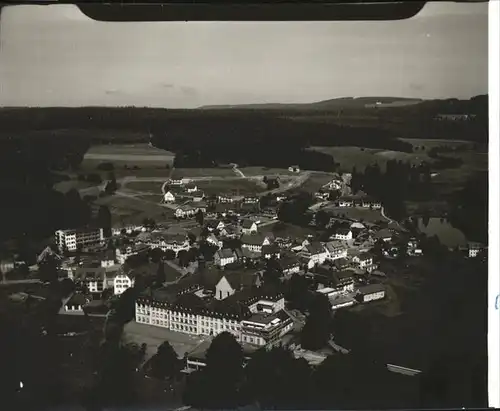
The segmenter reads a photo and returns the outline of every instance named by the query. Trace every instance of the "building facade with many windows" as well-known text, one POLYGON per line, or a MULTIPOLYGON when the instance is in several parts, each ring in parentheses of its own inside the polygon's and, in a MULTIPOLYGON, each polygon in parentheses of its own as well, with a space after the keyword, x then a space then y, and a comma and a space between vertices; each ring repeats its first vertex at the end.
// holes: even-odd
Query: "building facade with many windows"
POLYGON ((76 251, 80 247, 98 244, 103 244, 105 240, 103 228, 98 228, 96 229, 81 229, 61 230, 55 231, 55 240, 60 252, 66 251, 76 251))

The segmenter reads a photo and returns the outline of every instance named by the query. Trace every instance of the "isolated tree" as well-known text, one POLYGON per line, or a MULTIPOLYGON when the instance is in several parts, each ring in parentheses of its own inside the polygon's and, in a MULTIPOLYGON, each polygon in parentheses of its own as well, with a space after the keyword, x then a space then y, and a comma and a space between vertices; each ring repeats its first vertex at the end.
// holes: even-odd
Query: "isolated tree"
POLYGON ((307 319, 301 334, 301 344, 303 348, 313 350, 321 349, 326 345, 330 337, 332 315, 331 314, 331 305, 328 299, 325 295, 317 294, 312 299, 309 307, 309 311, 307 319))
POLYGON ((175 260, 176 256, 175 252, 172 250, 168 249, 164 252, 164 256, 165 260, 170 261, 175 260))
POLYGON ((180 250, 178 253, 177 258, 178 256, 179 265, 182 267, 187 267, 189 264, 189 254, 187 250, 180 250))
POLYGON ((115 175, 113 171, 112 170, 109 174, 108 178, 109 180, 107 184, 105 189, 106 193, 111 194, 113 194, 118 188, 118 187, 115 175))
POLYGON ((150 250, 150 257, 153 263, 159 263, 161 260, 164 254, 162 250, 160 248, 156 247, 150 250))
POLYGON ((181 369, 182 365, 181 361, 178 357, 175 351, 168 341, 165 341, 159 346, 156 354, 152 357, 151 362, 151 374, 156 378, 161 379, 172 378, 176 376, 181 369))
POLYGON ((195 215, 195 218, 197 222, 200 226, 203 226, 204 222, 204 214, 202 210, 200 208, 195 215))
POLYGON ((101 205, 99 209, 97 219, 99 226, 103 228, 104 233, 105 237, 110 237, 111 235, 112 216, 108 206, 104 205, 101 205))
POLYGON ((319 228, 323 228, 328 224, 330 220, 330 216, 323 210, 319 210, 315 215, 315 218, 316 224, 319 228))

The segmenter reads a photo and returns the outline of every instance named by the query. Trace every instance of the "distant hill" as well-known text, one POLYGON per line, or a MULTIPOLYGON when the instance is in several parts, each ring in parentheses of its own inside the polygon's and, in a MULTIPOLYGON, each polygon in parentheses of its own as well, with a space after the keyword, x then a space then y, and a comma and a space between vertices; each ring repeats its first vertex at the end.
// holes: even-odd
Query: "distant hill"
POLYGON ((274 109, 281 110, 286 109, 301 110, 316 109, 320 110, 337 109, 365 108, 378 107, 392 107, 412 105, 425 101, 421 99, 394 97, 345 97, 343 98, 330 99, 312 103, 296 104, 284 104, 278 103, 256 104, 230 105, 221 105, 203 106, 199 108, 203 110, 214 109, 252 109, 259 110, 274 109))

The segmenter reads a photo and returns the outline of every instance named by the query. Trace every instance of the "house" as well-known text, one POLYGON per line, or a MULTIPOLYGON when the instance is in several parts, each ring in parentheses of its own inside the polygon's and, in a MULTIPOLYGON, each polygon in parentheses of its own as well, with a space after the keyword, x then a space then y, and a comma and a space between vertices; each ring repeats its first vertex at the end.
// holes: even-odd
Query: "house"
POLYGON ((468 254, 469 258, 473 258, 477 257, 478 254, 486 249, 486 247, 482 244, 475 242, 469 242, 468 245, 468 254))
POLYGON ((352 240, 353 236, 352 232, 350 228, 340 228, 336 230, 332 237, 337 240, 341 240, 345 241, 352 240))
POLYGON ((173 179, 169 179, 168 182, 169 185, 180 186, 184 184, 184 182, 182 178, 177 178, 173 179))
POLYGON ((281 310, 277 313, 268 314, 266 313, 259 313, 253 314, 250 318, 246 319, 241 322, 241 341, 246 344, 250 344, 260 347, 270 347, 275 345, 280 342, 283 336, 293 329, 294 323, 292 319, 284 310, 281 310))
POLYGON ((319 242, 314 241, 304 246, 301 252, 302 255, 308 258, 308 268, 310 269, 316 265, 323 264, 328 257, 328 253, 323 244, 319 242))
POLYGON ((235 294, 236 293, 245 289, 250 289, 258 285, 259 281, 258 273, 246 271, 232 271, 223 274, 215 287, 215 299, 222 300, 235 294))
POLYGON ((388 229, 382 229, 375 233, 374 237, 376 240, 380 240, 385 242, 389 242, 391 241, 393 236, 392 232, 388 229))
POLYGON ((67 312, 83 312, 84 307, 90 302, 90 299, 83 294, 81 293, 74 293, 65 304, 63 309, 67 312))
POLYGON ((218 247, 218 249, 221 249, 223 245, 223 241, 219 240, 212 232, 206 239, 206 242, 211 245, 214 246, 218 247))
POLYGON ((242 262, 248 265, 252 265, 254 266, 259 262, 261 261, 261 253, 257 252, 251 251, 247 248, 241 248, 243 249, 238 249, 235 251, 237 256, 237 259, 242 262))
POLYGON ((124 264, 129 257, 133 255, 146 254, 148 251, 149 247, 145 245, 133 245, 129 246, 118 247, 115 251, 115 257, 118 264, 124 264))
POLYGON ((253 196, 245 196, 243 199, 243 203, 246 204, 258 204, 259 202, 259 197, 253 196))
POLYGON ((236 203, 244 200, 244 196, 233 195, 229 194, 221 194, 217 196, 217 199, 219 203, 236 203))
POLYGON ((368 197, 366 197, 361 199, 361 205, 363 208, 380 209, 381 209, 382 205, 381 202, 368 197))
POLYGON ((214 264, 220 267, 223 267, 229 264, 236 262, 237 258, 237 257, 234 251, 230 249, 226 248, 217 251, 214 256, 214 264))
POLYGON ((330 241, 325 244, 325 247, 328 254, 327 256, 327 260, 334 261, 334 260, 347 257, 347 250, 346 246, 342 243, 338 241, 330 241))
POLYGON ((176 218, 187 218, 192 217, 199 211, 206 212, 206 209, 202 207, 195 207, 188 205, 180 205, 177 209, 176 207, 175 214, 174 212, 176 218))
POLYGON ((240 237, 241 233, 240 228, 234 225, 227 225, 222 229, 221 230, 221 235, 222 235, 227 238, 232 239, 236 239, 240 237))
POLYGON ((224 229, 225 225, 225 223, 221 220, 210 220, 205 223, 205 228, 206 226, 207 230, 211 232, 215 230, 220 230, 224 229))
POLYGON ((107 250, 106 252, 102 253, 100 258, 101 266, 101 267, 106 268, 107 268, 111 267, 115 265, 115 252, 112 251, 114 250, 107 250))
POLYGON ((120 295, 126 290, 129 288, 133 287, 135 283, 135 276, 131 273, 125 273, 121 271, 114 277, 113 282, 113 287, 114 295, 120 295))
POLYGON ((164 252, 168 250, 173 250, 176 254, 182 250, 189 250, 190 246, 189 240, 186 235, 179 234, 157 233, 153 233, 149 240, 145 241, 146 245, 150 247, 151 249, 156 248, 160 248, 164 252))
POLYGON ((301 269, 301 264, 299 260, 295 255, 291 256, 287 255, 288 256, 284 256, 278 260, 278 263, 281 269, 282 273, 286 276, 290 276, 295 273, 299 273, 301 269))
POLYGON ((174 203, 176 199, 176 197, 172 191, 168 191, 164 194, 163 199, 164 203, 174 203))
POLYGON ((385 287, 381 284, 371 284, 367 285, 358 287, 358 291, 356 297, 360 302, 365 303, 372 301, 379 300, 385 298, 385 287))
POLYGON ((199 203, 203 201, 204 197, 204 192, 200 190, 196 190, 198 191, 191 192, 190 195, 192 199, 193 202, 199 203))
POLYGON ((278 203, 286 201, 289 198, 285 195, 277 195, 276 198, 276 200, 278 203))
POLYGON ((300 171, 300 169, 298 165, 293 165, 288 168, 288 171, 296 173, 299 173, 300 171))
POLYGON ((249 234, 256 233, 258 229, 256 222, 249 219, 244 219, 241 224, 241 230, 243 234, 249 234))
POLYGON ((273 257, 277 259, 280 259, 280 249, 275 245, 277 244, 268 244, 270 245, 266 245, 262 246, 261 255, 266 259, 270 259, 273 257))
POLYGON ((193 193, 197 191, 198 191, 198 187, 194 183, 190 183, 186 185, 185 184, 185 189, 187 193, 193 193))
POLYGON ((251 251, 261 253, 263 246, 268 245, 272 243, 272 239, 270 236, 266 235, 255 234, 247 235, 244 234, 241 238, 242 248, 246 248, 251 251))
POLYGON ((352 207, 354 203, 353 204, 353 199, 350 197, 343 196, 338 199, 338 206, 341 207, 352 207))
POLYGON ((356 264, 360 270, 372 271, 374 269, 373 260, 373 256, 371 253, 367 252, 361 252, 356 255, 352 258, 352 262, 356 264))
POLYGON ((337 291, 345 293, 346 292, 354 292, 354 286, 355 282, 354 280, 355 272, 351 270, 341 270, 343 271, 333 272, 333 277, 335 285, 334 287, 337 291))
POLYGON ((346 269, 349 268, 350 265, 348 260, 346 259, 348 258, 342 258, 334 260, 333 265, 336 270, 341 271, 346 269))

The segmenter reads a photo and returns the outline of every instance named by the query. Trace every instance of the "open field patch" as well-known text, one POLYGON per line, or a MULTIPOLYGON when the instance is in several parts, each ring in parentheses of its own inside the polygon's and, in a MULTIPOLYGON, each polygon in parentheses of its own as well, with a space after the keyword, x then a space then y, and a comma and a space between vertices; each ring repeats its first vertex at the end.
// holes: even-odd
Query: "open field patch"
POLYGON ((74 189, 79 190, 99 186, 99 184, 91 183, 84 181, 82 181, 75 179, 72 180, 64 181, 57 183, 54 187, 55 190, 58 191, 62 193, 66 193, 71 190, 74 189))
POLYGON ((441 146, 460 147, 464 146, 468 146, 472 147, 473 143, 463 140, 457 140, 435 139, 410 139, 402 138, 399 140, 412 144, 414 148, 417 147, 419 148, 416 150, 420 150, 426 152, 433 148, 441 146))
POLYGON ((303 227, 279 221, 274 224, 264 228, 259 231, 264 232, 272 232, 275 236, 284 238, 301 239, 305 239, 309 235, 316 235, 317 233, 314 229, 307 227, 303 227))
POLYGON ((284 175, 297 176, 303 174, 303 171, 298 173, 294 172, 290 172, 287 168, 278 168, 256 167, 244 167, 238 169, 246 176, 263 176, 284 175))
POLYGON ((132 181, 125 184, 124 187, 128 190, 136 191, 141 192, 148 192, 154 194, 161 194, 161 189, 164 183, 155 181, 132 181))
POLYGON ((308 192, 313 193, 317 192, 318 190, 333 179, 335 175, 334 173, 312 172, 311 173, 307 180, 300 186, 299 190, 308 192))
POLYGON ((260 186, 257 182, 248 179, 240 178, 242 179, 220 180, 216 180, 200 181, 196 182, 197 187, 207 195, 215 195, 223 193, 226 194, 233 193, 243 195, 253 194, 264 191, 264 188, 260 186))
POLYGON ((381 221, 387 221, 381 214, 380 210, 374 210, 366 209, 351 207, 339 207, 332 206, 323 208, 323 210, 336 217, 349 219, 356 220, 362 222, 368 222, 375 223, 381 221))
POLYGON ((141 156, 146 156, 152 158, 156 156, 165 157, 173 157, 175 154, 171 152, 147 145, 149 144, 118 144, 96 145, 92 146, 87 152, 86 155, 94 156, 95 155, 99 156, 102 155, 112 155, 133 156, 137 155, 141 156))
POLYGON ((177 179, 187 177, 208 177, 212 176, 217 177, 224 177, 228 176, 233 177, 238 175, 230 168, 217 168, 175 168, 172 173, 172 177, 177 179))

